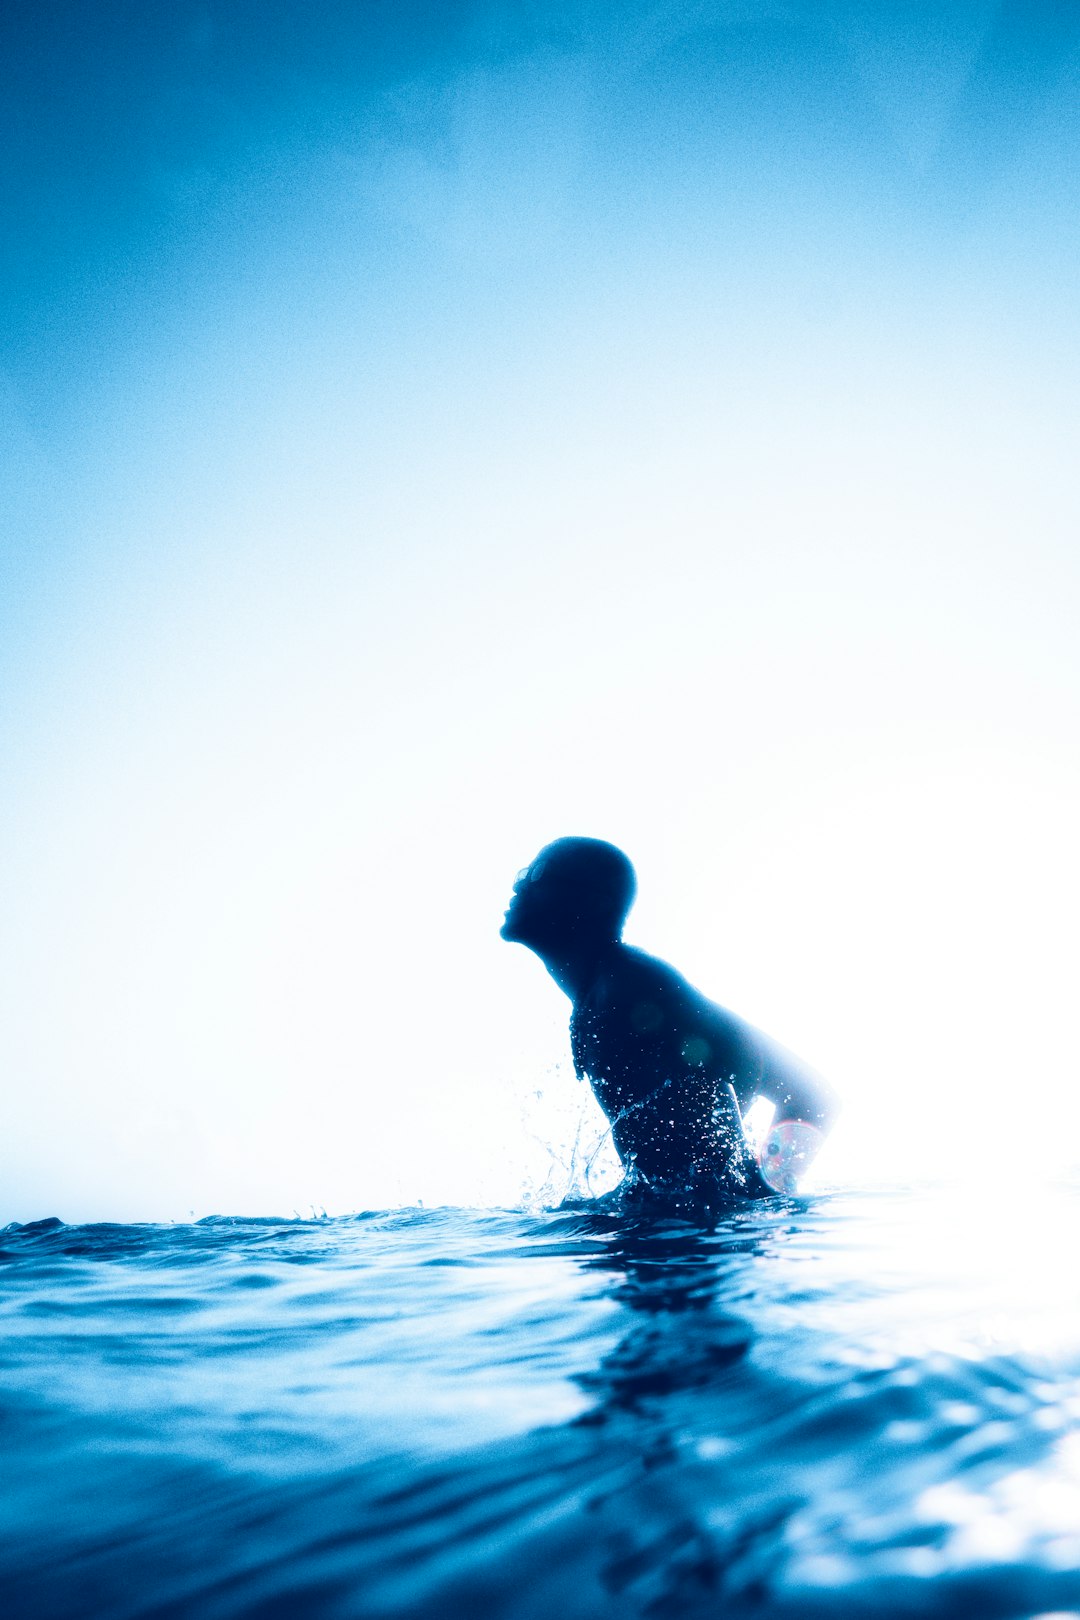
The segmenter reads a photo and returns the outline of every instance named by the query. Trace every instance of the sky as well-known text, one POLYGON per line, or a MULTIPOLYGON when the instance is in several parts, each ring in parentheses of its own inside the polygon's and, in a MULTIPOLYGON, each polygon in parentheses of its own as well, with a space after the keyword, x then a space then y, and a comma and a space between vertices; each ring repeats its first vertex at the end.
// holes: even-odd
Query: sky
POLYGON ((1073 1033, 1078 901, 1077 247, 1080 230, 1080 16, 1063 3, 636 3, 447 4, 139 3, 11 0, 1 27, 0 545, 0 1220, 171 1220, 212 1213, 302 1215, 418 1203, 517 1204, 611 1183, 599 1116, 569 1066, 567 1003, 534 957, 497 939, 514 874, 549 839, 574 832, 619 842, 637 864, 640 896, 626 934, 829 1075, 845 1108, 820 1164, 821 1182, 1057 1174, 1080 1158, 1080 1098, 1073 1033))

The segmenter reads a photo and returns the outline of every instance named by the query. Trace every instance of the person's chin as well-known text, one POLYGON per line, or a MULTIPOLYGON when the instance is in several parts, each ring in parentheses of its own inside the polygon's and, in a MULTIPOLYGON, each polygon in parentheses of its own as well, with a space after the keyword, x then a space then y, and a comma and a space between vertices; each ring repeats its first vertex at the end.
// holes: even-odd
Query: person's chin
POLYGON ((510 910, 506 915, 500 930, 500 936, 503 940, 514 943, 529 943, 531 932, 529 919, 518 914, 515 910, 510 910))

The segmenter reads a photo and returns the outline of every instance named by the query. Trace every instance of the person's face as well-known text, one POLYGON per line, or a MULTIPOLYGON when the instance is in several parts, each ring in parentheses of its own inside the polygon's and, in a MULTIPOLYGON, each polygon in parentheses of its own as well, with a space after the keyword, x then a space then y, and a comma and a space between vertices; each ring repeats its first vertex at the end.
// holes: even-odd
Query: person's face
POLYGON ((545 851, 541 852, 533 861, 518 873, 500 933, 505 940, 518 941, 526 939, 532 930, 530 926, 548 914, 551 884, 543 881, 549 863, 545 851))

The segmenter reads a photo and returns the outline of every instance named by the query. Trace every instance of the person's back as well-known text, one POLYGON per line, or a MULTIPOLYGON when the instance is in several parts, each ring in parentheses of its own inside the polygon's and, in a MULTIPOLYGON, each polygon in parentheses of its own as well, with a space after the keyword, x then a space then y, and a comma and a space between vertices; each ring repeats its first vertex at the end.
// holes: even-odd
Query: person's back
POLYGON ((621 942, 622 925, 637 888, 632 866, 622 852, 599 840, 569 838, 547 846, 518 878, 501 936, 533 948, 572 1001, 571 1040, 576 1072, 588 1079, 611 1124, 614 1143, 625 1166, 651 1185, 697 1192, 759 1196, 771 1190, 794 1190, 794 1176, 831 1120, 834 1104, 829 1087, 795 1058, 701 994, 670 966, 621 942), (739 1113, 759 1094, 776 1103, 776 1118, 764 1147, 763 1174, 745 1144, 739 1113))
POLYGON ((623 944, 615 944, 601 960, 596 978, 574 1005, 571 1021, 571 1044, 577 1073, 587 1078, 612 1125, 613 1140, 621 1158, 649 1181, 686 1182, 716 1175, 747 1191, 762 1190, 743 1142, 738 1114, 727 1086, 755 1076, 755 1055, 741 1026, 696 992, 670 966, 623 944))

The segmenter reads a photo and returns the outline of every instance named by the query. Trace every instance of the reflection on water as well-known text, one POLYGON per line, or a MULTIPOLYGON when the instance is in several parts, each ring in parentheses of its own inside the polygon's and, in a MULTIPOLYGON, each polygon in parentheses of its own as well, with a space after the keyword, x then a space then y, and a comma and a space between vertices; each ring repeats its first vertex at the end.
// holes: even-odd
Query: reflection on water
POLYGON ((751 1207, 704 1224, 587 1204, 546 1214, 408 1210, 321 1223, 218 1221, 186 1227, 16 1228, 0 1234, 1 1414, 6 1470, 0 1509, 5 1616, 241 1616, 535 1615, 1030 1616, 1080 1605, 1080 1320, 1071 1254, 1079 1192, 1064 1188, 1015 1203, 908 1189, 751 1207))
POLYGON ((744 1358, 754 1339, 748 1320, 730 1309, 738 1256, 761 1253, 761 1241, 752 1234, 733 1236, 729 1221, 720 1250, 716 1229, 703 1231, 682 1223, 642 1221, 619 1230, 610 1245, 584 1263, 590 1268, 610 1274, 609 1296, 641 1318, 628 1317, 629 1329, 598 1366, 579 1375, 578 1383, 596 1398, 587 1419, 596 1424, 621 1411, 643 1416, 650 1408, 654 1427, 662 1428, 662 1398, 683 1389, 718 1387, 726 1369, 744 1358))

